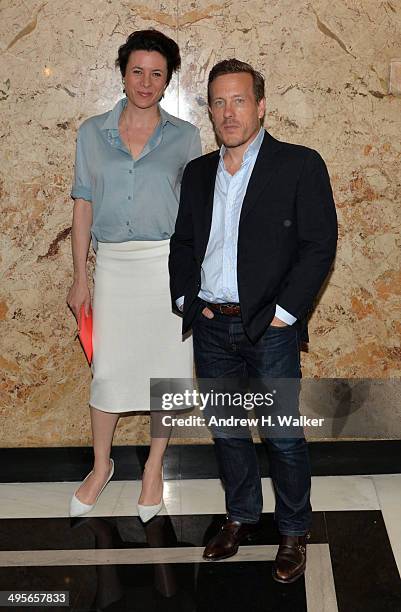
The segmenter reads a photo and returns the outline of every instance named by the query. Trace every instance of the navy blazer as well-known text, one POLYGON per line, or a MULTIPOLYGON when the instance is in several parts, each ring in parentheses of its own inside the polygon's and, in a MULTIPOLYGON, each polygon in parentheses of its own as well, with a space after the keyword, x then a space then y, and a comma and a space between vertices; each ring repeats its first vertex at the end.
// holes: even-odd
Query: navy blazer
MULTIPOLYGON (((278 141, 266 132, 248 185, 241 212, 239 226, 237 264, 238 291, 244 329, 250 340, 255 343, 268 327, 274 316, 276 303, 299 319, 295 324, 301 328, 301 340, 308 340, 306 322, 313 308, 315 299, 329 271, 335 256, 337 240, 337 219, 330 181, 325 163, 316 151, 303 146, 278 141)), ((174 233, 171 238, 169 263, 171 295, 174 311, 178 311, 174 300, 185 295, 183 315, 183 333, 189 330, 193 320, 202 304, 197 298, 200 288, 200 273, 208 242, 212 219, 215 180, 219 161, 219 150, 189 162, 184 172, 181 188, 180 203, 174 233)))

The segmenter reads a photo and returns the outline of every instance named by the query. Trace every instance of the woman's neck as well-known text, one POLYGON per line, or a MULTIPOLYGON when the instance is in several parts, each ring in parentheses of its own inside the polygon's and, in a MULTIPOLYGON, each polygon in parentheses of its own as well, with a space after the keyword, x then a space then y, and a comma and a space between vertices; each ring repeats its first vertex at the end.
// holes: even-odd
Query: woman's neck
POLYGON ((141 127, 154 126, 158 122, 160 118, 160 114, 158 104, 156 104, 148 108, 142 109, 131 103, 129 99, 127 99, 127 104, 124 110, 125 119, 130 127, 136 128, 141 127))

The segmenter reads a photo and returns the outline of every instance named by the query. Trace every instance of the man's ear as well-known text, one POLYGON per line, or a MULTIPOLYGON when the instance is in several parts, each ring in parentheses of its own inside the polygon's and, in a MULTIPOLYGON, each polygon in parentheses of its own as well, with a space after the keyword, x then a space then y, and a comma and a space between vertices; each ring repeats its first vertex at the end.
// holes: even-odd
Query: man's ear
POLYGON ((258 102, 258 113, 259 119, 263 118, 264 114, 265 116, 266 108, 266 100, 267 99, 263 98, 258 102))

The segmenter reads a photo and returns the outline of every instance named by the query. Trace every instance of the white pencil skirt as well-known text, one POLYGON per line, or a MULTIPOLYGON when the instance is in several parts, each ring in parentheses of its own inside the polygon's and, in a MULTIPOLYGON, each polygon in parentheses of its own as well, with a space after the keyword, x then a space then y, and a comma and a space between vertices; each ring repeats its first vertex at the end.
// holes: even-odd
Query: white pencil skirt
POLYGON ((93 310, 93 346, 92 379, 89 404, 102 411, 114 413, 149 410, 150 403, 149 378, 192 378, 193 372, 192 336, 183 340, 181 332, 181 318, 172 312, 170 299, 168 266, 169 240, 157 241, 134 241, 119 243, 98 243, 94 281, 93 310))

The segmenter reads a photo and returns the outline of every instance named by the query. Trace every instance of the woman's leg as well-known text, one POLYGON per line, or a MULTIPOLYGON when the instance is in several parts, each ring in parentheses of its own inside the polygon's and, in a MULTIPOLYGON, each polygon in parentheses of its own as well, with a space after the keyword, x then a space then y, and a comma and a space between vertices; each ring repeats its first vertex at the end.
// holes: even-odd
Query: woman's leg
POLYGON ((97 495, 105 482, 110 472, 110 457, 111 447, 115 429, 120 415, 117 413, 109 413, 90 407, 94 454, 94 466, 91 474, 81 486, 78 490, 76 495, 79 500, 86 504, 91 504, 95 503, 97 495))
POLYGON ((164 455, 168 444, 171 433, 171 427, 166 427, 161 424, 161 419, 164 412, 155 411, 151 411, 151 442, 149 455, 145 465, 142 481, 142 490, 139 498, 138 503, 142 505, 153 505, 159 503, 163 493, 163 489, 162 468, 164 455))

